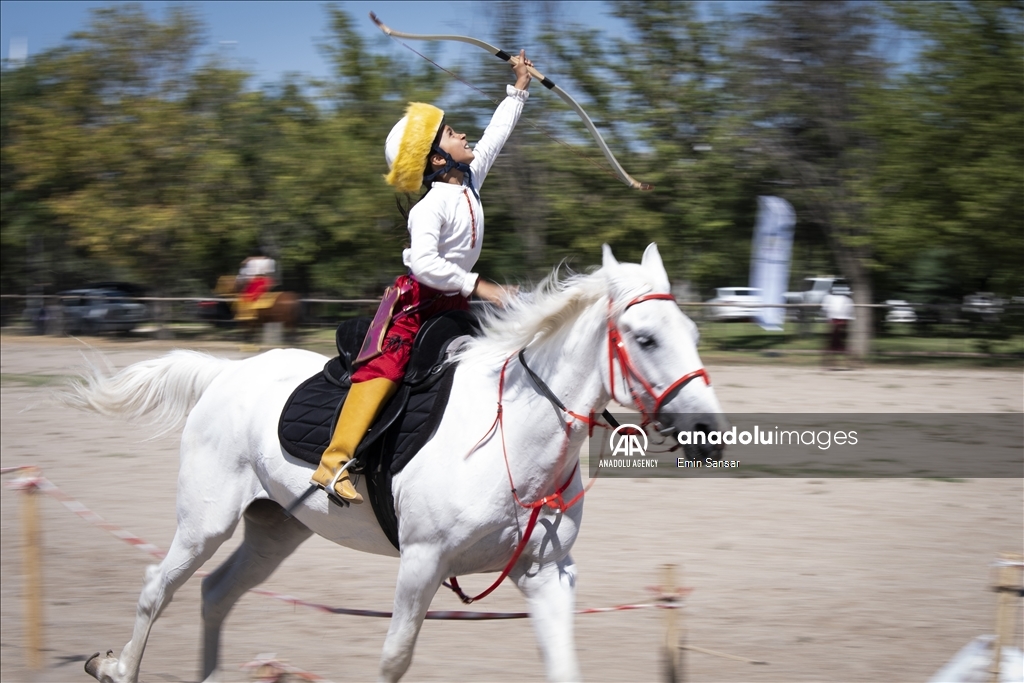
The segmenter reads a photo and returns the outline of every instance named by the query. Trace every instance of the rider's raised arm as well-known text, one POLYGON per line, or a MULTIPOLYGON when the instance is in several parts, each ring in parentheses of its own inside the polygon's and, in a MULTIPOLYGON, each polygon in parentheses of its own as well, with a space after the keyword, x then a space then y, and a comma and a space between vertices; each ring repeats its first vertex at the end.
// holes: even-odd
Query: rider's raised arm
POLYGON ((475 157, 471 165, 474 183, 478 190, 482 186, 491 167, 516 125, 522 111, 523 105, 530 95, 528 91, 518 90, 512 85, 506 85, 508 95, 501 103, 495 111, 490 122, 483 135, 473 150, 475 157))
POLYGON ((514 58, 513 69, 517 77, 515 85, 506 86, 507 97, 500 103, 482 137, 473 150, 475 157, 471 165, 474 183, 478 190, 482 186, 487 174, 518 121, 524 104, 529 96, 528 88, 531 78, 527 67, 532 66, 532 62, 526 58, 525 51, 520 51, 519 56, 514 58))

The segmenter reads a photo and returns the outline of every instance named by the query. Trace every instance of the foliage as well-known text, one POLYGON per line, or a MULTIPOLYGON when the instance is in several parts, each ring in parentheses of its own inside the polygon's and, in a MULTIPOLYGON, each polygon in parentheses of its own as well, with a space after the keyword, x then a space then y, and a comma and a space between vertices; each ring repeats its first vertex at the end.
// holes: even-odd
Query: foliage
POLYGON ((607 176, 586 163, 563 161, 557 171, 568 176, 565 186, 557 186, 549 198, 558 215, 553 221, 566 252, 585 250, 595 254, 603 241, 613 244, 625 258, 636 259, 649 241, 659 241, 670 278, 694 282, 706 291, 717 285, 745 281, 756 196, 754 168, 737 162, 739 142, 735 136, 735 110, 723 82, 729 65, 723 60, 724 25, 700 22, 692 6, 672 2, 634 3, 616 2, 613 12, 629 26, 628 36, 616 38, 609 49, 601 49, 602 37, 584 28, 548 38, 556 47, 564 69, 590 101, 591 117, 609 127, 608 141, 631 174, 655 186, 651 192, 639 193, 609 183, 607 176), (573 57, 582 53, 591 56, 585 61, 573 57), (587 188, 582 196, 573 186, 587 188))
MULTIPOLYGON (((757 194, 778 194, 795 205, 798 217, 793 281, 828 270, 845 273, 864 300, 893 295, 937 301, 980 290, 1022 295, 1024 160, 1022 3, 977 1, 952 3, 772 2, 711 15, 703 5, 665 1, 608 5, 626 30, 612 38, 562 19, 573 6, 541 2, 534 22, 518 2, 487 5, 502 45, 528 45, 539 67, 582 102, 626 170, 656 188, 642 194, 615 181, 576 115, 536 82, 523 120, 486 182, 487 244, 477 269, 494 280, 535 281, 563 258, 577 267, 598 262, 600 245, 608 241, 623 259, 636 259, 649 241, 659 241, 671 279, 690 283, 701 292, 746 281, 757 194), (896 30, 909 37, 917 55, 896 60, 882 39, 896 30)), ((453 124, 478 137, 510 77, 507 67, 485 57, 466 65, 445 63, 443 44, 426 48, 440 62, 488 94, 484 98, 429 64, 364 41, 342 9, 326 7, 324 52, 334 71, 323 83, 296 75, 257 90, 249 75, 206 53, 204 27, 191 9, 178 6, 156 21, 140 5, 118 4, 94 11, 90 25, 60 47, 3 70, 0 109, 0 285, 4 292, 67 288, 91 280, 133 279, 160 293, 199 295, 261 248, 277 259, 287 288, 310 294, 373 296, 402 269, 400 254, 408 235, 391 191, 383 182, 383 140, 409 100, 442 102, 453 124)))
POLYGON ((35 217, 33 228, 49 238, 45 248, 53 252, 57 282, 114 275, 156 284, 196 273, 222 242, 235 240, 248 222, 238 200, 248 192, 239 156, 224 142, 226 122, 252 105, 254 96, 243 93, 244 75, 226 72, 197 79, 191 67, 200 39, 198 24, 188 10, 174 9, 165 24, 150 21, 140 7, 129 5, 96 10, 90 29, 74 35, 70 46, 43 55, 18 73, 18 79, 33 79, 35 87, 26 97, 15 99, 5 120, 4 157, 10 168, 13 205, 4 205, 5 224, 27 207, 35 217))
POLYGON ((890 263, 918 259, 922 245, 943 249, 942 265, 962 294, 981 290, 1020 295, 1024 286, 1024 232, 1021 219, 1024 196, 1024 80, 1020 76, 1024 58, 1024 3, 977 0, 957 3, 939 2, 894 3, 888 8, 891 19, 921 42, 917 68, 895 77, 871 122, 884 144, 873 187, 879 199, 873 220, 883 226, 875 243, 890 263))

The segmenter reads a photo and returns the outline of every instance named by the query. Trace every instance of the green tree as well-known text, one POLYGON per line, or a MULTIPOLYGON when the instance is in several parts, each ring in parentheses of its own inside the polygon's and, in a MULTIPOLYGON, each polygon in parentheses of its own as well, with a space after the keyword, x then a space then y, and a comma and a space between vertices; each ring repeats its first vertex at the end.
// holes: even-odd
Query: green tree
MULTIPOLYGON (((139 5, 119 5, 94 11, 89 29, 73 35, 71 45, 42 55, 33 67, 41 74, 39 91, 13 105, 5 155, 17 169, 17 189, 37 196, 68 251, 88 258, 94 265, 78 275, 117 275, 142 280, 166 292, 177 291, 177 284, 197 273, 222 233, 233 231, 238 204, 232 201, 241 182, 238 159, 223 149, 218 123, 192 93, 202 27, 188 10, 173 7, 164 23, 151 21, 139 5)), ((244 102, 240 95, 244 79, 239 74, 224 74, 215 80, 221 101, 244 102)))
MULTIPOLYGON (((654 185, 650 193, 626 189, 591 164, 568 155, 554 154, 545 171, 563 184, 553 184, 549 197, 556 219, 549 239, 566 253, 597 252, 602 241, 616 245, 626 258, 636 258, 649 241, 658 241, 671 278, 695 283, 704 290, 746 278, 756 193, 756 163, 737 163, 743 143, 738 136, 733 96, 723 85, 731 67, 722 52, 728 37, 728 24, 717 19, 703 21, 692 3, 662 2, 640 3, 614 2, 614 14, 629 27, 625 34, 610 39, 593 30, 577 29, 563 37, 549 36, 562 60, 560 65, 585 98, 592 118, 608 132, 606 137, 632 175, 654 185)), ((569 129, 573 139, 584 139, 578 127, 569 129)))
POLYGON ((46 191, 25 189, 21 182, 22 173, 6 152, 13 141, 17 118, 16 105, 37 96, 41 88, 41 73, 34 63, 18 68, 4 68, 0 86, 0 147, 4 152, 0 157, 0 288, 4 293, 31 290, 38 294, 53 276, 46 264, 41 261, 43 250, 55 235, 38 228, 49 223, 44 202, 46 191))
MULTIPOLYGON (((629 173, 656 186, 650 193, 630 190, 615 179, 574 112, 536 83, 526 113, 486 185, 488 240, 478 269, 492 279, 513 281, 541 277, 561 257, 596 263, 602 241, 613 244, 622 258, 635 259, 650 240, 659 241, 671 277, 708 289, 745 280, 757 194, 780 194, 798 209, 796 259, 822 267, 824 250, 853 284, 858 303, 869 303, 876 288, 919 277, 899 292, 948 296, 983 289, 1020 294, 1024 231, 1020 231, 1024 173, 1022 2, 893 3, 884 19, 915 37, 918 59, 895 68, 880 56, 878 5, 848 2, 768 3, 737 22, 728 15, 705 17, 693 3, 613 3, 626 32, 611 38, 579 26, 541 37, 538 26, 563 24, 557 4, 490 6, 501 46, 528 45, 540 68, 581 101, 629 173)), ((471 137, 479 136, 510 78, 507 66, 481 55, 464 66, 443 59, 448 43, 424 48, 487 94, 469 91, 433 66, 361 38, 346 12, 328 5, 325 51, 334 73, 320 83, 293 76, 261 89, 251 89, 248 75, 203 54, 204 28, 188 9, 173 8, 162 21, 152 20, 139 5, 118 5, 95 11, 90 26, 59 48, 34 57, 18 69, 5 65, 0 106, 0 279, 4 291, 78 284, 89 279, 133 278, 169 293, 198 293, 260 247, 278 259, 287 288, 327 294, 373 295, 402 269, 399 253, 408 236, 393 193, 384 183, 383 140, 410 100, 438 102, 471 137)), ((864 314, 855 328, 857 352, 866 352, 872 325, 864 314)))
MULTIPOLYGON (((802 226, 820 229, 842 274, 850 281, 856 304, 873 304, 872 270, 874 255, 868 193, 864 192, 877 164, 878 140, 866 121, 883 83, 885 65, 874 50, 877 26, 875 7, 865 2, 773 2, 743 18, 740 48, 733 56, 737 66, 732 84, 739 97, 738 110, 748 123, 743 133, 769 164, 768 175, 786 189, 783 195, 794 205, 802 226)), ((872 309, 859 307, 852 329, 852 352, 860 357, 868 353, 872 334, 872 309)))
POLYGON ((871 188, 878 198, 872 222, 879 227, 874 238, 880 256, 893 267, 926 259, 928 271, 939 267, 960 295, 984 289, 1008 295, 1024 295, 1024 206, 1024 79, 1021 70, 1024 59, 1024 2, 950 2, 892 3, 889 7, 889 19, 910 33, 918 50, 917 58, 896 78, 879 103, 872 123, 885 143, 871 188))

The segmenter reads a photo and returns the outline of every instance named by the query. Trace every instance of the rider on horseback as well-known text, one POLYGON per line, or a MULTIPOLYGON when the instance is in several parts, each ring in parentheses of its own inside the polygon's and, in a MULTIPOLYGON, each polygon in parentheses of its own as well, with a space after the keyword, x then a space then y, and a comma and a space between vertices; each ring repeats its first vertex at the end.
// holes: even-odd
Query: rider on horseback
POLYGON ((465 136, 444 123, 444 111, 426 103, 410 103, 404 116, 393 128, 386 141, 385 152, 390 172, 384 179, 399 191, 409 194, 428 184, 428 190, 407 213, 411 247, 403 251, 403 261, 411 274, 399 276, 386 292, 357 360, 352 385, 331 440, 311 481, 350 504, 363 502, 344 469, 378 413, 397 388, 408 364, 415 335, 424 321, 449 310, 467 310, 472 293, 498 306, 510 292, 508 288, 484 280, 471 271, 480 254, 484 229, 483 212, 478 190, 516 123, 528 96, 530 62, 522 51, 512 67, 516 75, 516 86, 507 86, 507 97, 498 107, 478 144, 471 150, 465 136))
POLYGON ((276 269, 276 262, 261 249, 261 254, 257 256, 250 256, 243 261, 238 275, 235 279, 235 290, 238 295, 234 304, 236 321, 257 321, 259 309, 266 309, 273 305, 275 296, 264 297, 274 285, 274 277, 276 269))

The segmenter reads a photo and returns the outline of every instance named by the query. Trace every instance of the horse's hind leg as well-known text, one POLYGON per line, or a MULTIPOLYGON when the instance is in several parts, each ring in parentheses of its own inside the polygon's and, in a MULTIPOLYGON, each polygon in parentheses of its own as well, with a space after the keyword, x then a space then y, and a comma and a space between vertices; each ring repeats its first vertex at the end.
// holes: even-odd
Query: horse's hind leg
POLYGON ((149 566, 146 572, 145 585, 140 595, 132 638, 115 659, 109 651, 106 656, 95 655, 86 662, 85 671, 103 683, 136 683, 144 650, 153 624, 172 599, 173 595, 202 564, 212 556, 222 543, 230 537, 241 515, 241 506, 235 506, 223 496, 215 509, 205 505, 200 509, 182 510, 180 494, 178 527, 167 554, 159 564, 149 566))
POLYGON ((278 504, 268 500, 257 500, 249 506, 245 513, 244 540, 230 558, 202 581, 202 613, 204 629, 202 679, 208 678, 218 667, 221 627, 226 617, 239 598, 247 591, 265 581, 297 547, 311 536, 312 532, 297 520, 287 515, 278 504))
POLYGON ((574 638, 575 586, 576 569, 572 557, 567 555, 563 560, 543 564, 534 574, 529 571, 520 573, 519 568, 512 572, 512 577, 529 602, 531 618, 545 664, 548 679, 554 681, 577 681, 581 679, 574 638))

